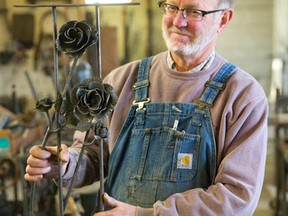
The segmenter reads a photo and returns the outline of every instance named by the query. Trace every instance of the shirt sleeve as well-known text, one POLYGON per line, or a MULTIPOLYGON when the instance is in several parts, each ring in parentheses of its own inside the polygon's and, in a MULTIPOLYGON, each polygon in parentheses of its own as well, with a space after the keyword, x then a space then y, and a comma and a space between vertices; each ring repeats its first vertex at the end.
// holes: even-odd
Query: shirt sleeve
MULTIPOLYGON (((73 187, 79 187, 91 184, 100 179, 98 170, 100 169, 99 164, 99 143, 98 141, 90 145, 90 144, 84 147, 84 151, 82 159, 80 161, 80 165, 78 170, 74 178, 73 187)), ((71 184, 71 181, 75 171, 77 164, 79 160, 79 157, 83 143, 85 132, 76 131, 74 135, 74 141, 73 145, 69 148, 70 158, 68 167, 66 172, 63 177, 63 185, 67 187, 71 184)), ((109 155, 108 148, 108 144, 104 143, 104 175, 107 176, 108 170, 108 159, 109 155)))

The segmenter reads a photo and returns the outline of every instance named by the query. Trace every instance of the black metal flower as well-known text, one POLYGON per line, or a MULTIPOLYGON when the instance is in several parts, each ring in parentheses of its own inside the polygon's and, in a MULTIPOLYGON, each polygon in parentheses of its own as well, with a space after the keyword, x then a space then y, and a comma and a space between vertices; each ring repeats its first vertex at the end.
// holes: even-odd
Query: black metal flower
POLYGON ((73 112, 75 117, 81 122, 90 122, 95 116, 99 119, 103 118, 107 116, 112 112, 117 101, 117 96, 112 86, 108 84, 103 84, 101 79, 97 77, 93 77, 85 80, 78 84, 73 87, 71 91, 71 103, 74 108, 73 112))
POLYGON ((53 103, 50 98, 45 98, 43 99, 42 99, 36 102, 36 109, 43 112, 48 112, 52 107, 53 103))
POLYGON ((91 46, 97 42, 97 32, 96 28, 85 21, 77 22, 79 21, 72 20, 74 21, 69 21, 62 25, 59 31, 58 38, 57 36, 56 43, 57 49, 66 53, 66 55, 74 58, 77 57, 77 58, 81 57, 84 53, 87 47, 91 46))
POLYGON ((93 128, 94 132, 94 135, 95 139, 107 139, 108 137, 108 128, 106 127, 105 126, 103 122, 101 121, 99 121, 95 123, 93 128))

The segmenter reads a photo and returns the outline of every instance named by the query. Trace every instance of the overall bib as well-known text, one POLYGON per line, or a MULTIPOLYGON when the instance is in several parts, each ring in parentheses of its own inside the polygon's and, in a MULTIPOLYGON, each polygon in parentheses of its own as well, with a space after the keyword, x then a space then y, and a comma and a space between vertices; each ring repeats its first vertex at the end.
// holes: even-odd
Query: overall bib
POLYGON ((200 99, 195 100, 198 103, 179 103, 175 102, 163 103, 150 103, 148 96, 148 89, 149 83, 148 79, 151 57, 142 60, 139 67, 138 78, 137 83, 132 87, 135 91, 135 100, 129 112, 121 131, 115 146, 110 156, 109 167, 109 173, 107 183, 107 190, 108 194, 117 199, 126 203, 143 207, 150 207, 158 200, 164 200, 173 194, 183 192, 195 188, 207 188, 213 183, 216 170, 216 146, 213 128, 211 120, 209 107, 212 106, 214 101, 219 93, 224 89, 226 81, 236 69, 234 65, 226 63, 212 81, 206 83, 206 88, 200 99))

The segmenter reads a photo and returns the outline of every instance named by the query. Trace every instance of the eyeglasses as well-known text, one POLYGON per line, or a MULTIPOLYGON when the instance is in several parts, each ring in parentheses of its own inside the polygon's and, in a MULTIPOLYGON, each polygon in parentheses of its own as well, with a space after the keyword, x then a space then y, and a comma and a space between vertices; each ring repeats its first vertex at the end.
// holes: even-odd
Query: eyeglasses
POLYGON ((181 12, 182 10, 183 17, 186 19, 197 21, 201 21, 205 15, 215 13, 217 12, 224 11, 227 9, 222 9, 207 11, 190 8, 183 8, 181 9, 177 6, 170 4, 169 4, 164 1, 159 1, 158 3, 161 13, 171 17, 175 17, 180 9, 181 12))

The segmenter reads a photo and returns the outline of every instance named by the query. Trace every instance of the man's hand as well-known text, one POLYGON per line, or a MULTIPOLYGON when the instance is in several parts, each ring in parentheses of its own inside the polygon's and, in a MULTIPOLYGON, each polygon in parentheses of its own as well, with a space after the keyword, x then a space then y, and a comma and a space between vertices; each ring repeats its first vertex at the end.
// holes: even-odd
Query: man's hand
MULTIPOLYGON (((26 173, 24 177, 27 181, 38 181, 42 179, 43 177, 48 178, 58 178, 58 166, 57 147, 55 146, 48 146, 43 150, 38 146, 33 146, 30 150, 30 155, 27 160, 26 173)), ((59 156, 63 163, 62 169, 62 173, 64 174, 69 161, 69 156, 68 147, 64 144, 62 144, 61 147, 62 149, 59 156)))
POLYGON ((137 208, 136 206, 131 205, 118 201, 115 199, 107 195, 109 194, 105 193, 103 199, 104 197, 104 200, 105 204, 111 208, 113 209, 106 211, 98 213, 97 213, 93 216, 136 216, 136 212, 137 208))

